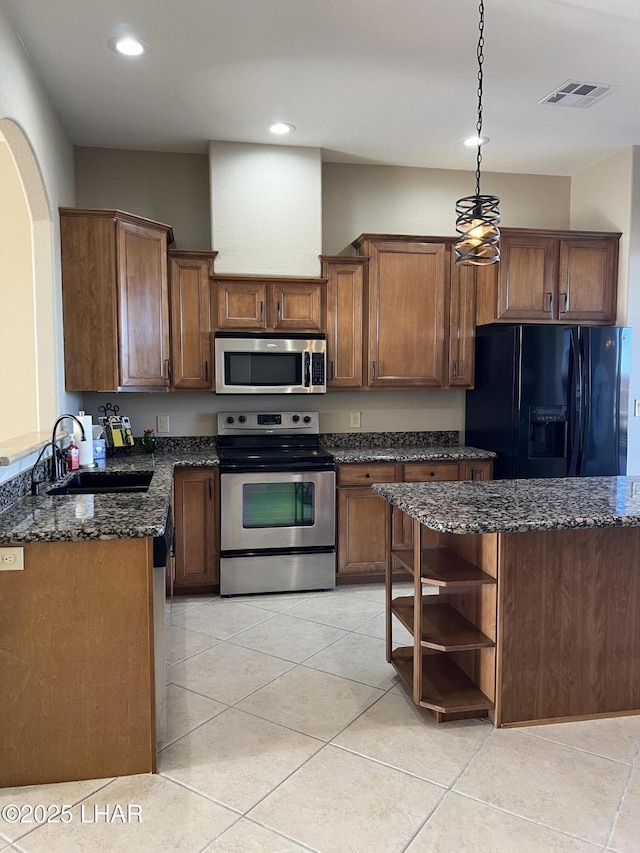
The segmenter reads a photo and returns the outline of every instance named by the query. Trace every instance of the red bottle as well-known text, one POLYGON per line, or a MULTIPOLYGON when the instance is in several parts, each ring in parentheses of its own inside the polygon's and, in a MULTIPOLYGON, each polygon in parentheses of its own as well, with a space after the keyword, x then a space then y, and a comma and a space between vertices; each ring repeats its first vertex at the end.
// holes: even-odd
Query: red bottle
POLYGON ((79 451, 78 447, 74 444, 73 439, 68 446, 66 452, 67 457, 67 461, 68 471, 77 470, 79 467, 79 451))

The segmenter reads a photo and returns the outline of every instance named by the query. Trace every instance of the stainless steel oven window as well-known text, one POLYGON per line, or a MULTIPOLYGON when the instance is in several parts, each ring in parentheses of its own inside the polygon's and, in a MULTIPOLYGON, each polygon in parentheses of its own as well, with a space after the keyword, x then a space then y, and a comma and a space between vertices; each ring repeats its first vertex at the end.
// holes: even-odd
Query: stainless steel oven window
POLYGON ((282 548, 322 547, 335 545, 335 471, 310 471, 306 472, 275 472, 225 473, 220 476, 221 532, 221 549, 225 551, 282 548))
POLYGON ((242 519, 243 528, 262 528, 312 526, 315 522, 315 484, 311 482, 266 482, 243 484, 242 519))

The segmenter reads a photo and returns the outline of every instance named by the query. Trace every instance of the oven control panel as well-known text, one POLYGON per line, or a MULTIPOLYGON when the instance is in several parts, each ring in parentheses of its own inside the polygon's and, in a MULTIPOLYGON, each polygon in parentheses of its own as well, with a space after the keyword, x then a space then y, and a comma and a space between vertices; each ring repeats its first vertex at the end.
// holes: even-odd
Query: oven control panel
POLYGON ((218 413, 217 417, 218 435, 258 434, 266 434, 289 433, 294 432, 308 434, 319 434, 319 419, 318 412, 300 411, 293 412, 234 412, 218 413))

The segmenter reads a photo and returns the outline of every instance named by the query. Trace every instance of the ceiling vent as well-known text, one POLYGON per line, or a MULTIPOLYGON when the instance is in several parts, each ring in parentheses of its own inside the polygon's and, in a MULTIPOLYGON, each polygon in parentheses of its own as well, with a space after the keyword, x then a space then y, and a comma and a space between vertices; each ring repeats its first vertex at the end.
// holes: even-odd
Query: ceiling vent
POLYGON ((585 108, 592 106, 595 102, 600 100, 612 91, 618 87, 614 85, 607 84, 583 82, 573 80, 569 80, 538 102, 568 107, 585 108))

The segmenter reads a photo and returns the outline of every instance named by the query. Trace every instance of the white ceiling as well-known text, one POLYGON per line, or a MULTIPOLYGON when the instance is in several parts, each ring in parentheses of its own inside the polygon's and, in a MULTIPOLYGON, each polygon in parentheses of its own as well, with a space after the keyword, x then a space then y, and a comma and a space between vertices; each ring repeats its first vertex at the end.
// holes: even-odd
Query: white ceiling
MULTIPOLYGON (((474 132, 476 115, 478 7, 476 0, 1 0, 74 145, 204 153, 208 139, 321 147, 325 161, 375 163, 453 169, 475 169, 475 152, 458 141, 474 132), (152 47, 141 59, 122 58, 108 47, 110 37, 133 33, 152 47), (266 123, 278 119, 294 124, 298 130, 283 142, 264 131, 266 123)), ((571 175, 629 145, 640 144, 640 0, 485 0, 484 132, 492 140, 484 149, 483 171, 571 175), (587 110, 541 105, 537 102, 568 79, 613 84, 620 87, 587 110)))

